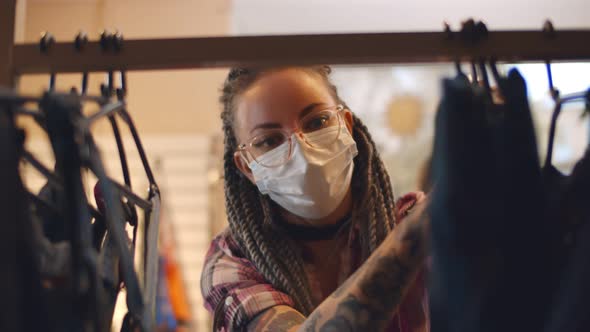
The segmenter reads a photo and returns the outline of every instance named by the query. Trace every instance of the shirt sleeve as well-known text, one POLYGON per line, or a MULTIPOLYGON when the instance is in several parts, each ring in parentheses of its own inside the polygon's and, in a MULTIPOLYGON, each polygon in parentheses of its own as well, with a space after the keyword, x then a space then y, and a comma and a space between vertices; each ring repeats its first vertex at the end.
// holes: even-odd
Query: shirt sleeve
POLYGON ((275 289, 261 274, 249 260, 239 256, 237 248, 229 236, 229 232, 225 231, 212 242, 206 257, 201 278, 201 289, 206 309, 214 315, 214 331, 243 331, 247 325, 255 316, 269 308, 280 305, 294 306, 293 300, 286 294, 275 289))
POLYGON ((404 195, 396 201, 395 208, 397 223, 401 222, 412 210, 415 205, 419 202, 425 199, 426 195, 422 192, 418 191, 416 192, 412 192, 404 195))

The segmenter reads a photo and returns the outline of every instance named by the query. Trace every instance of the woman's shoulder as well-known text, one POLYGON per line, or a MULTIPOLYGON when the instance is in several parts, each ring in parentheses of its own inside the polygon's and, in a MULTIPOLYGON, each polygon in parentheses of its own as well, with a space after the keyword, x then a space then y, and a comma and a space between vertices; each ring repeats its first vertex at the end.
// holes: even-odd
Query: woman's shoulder
POLYGON ((241 255, 241 251, 231 235, 230 230, 224 230, 213 239, 207 252, 201 274, 201 289, 205 298, 209 298, 210 294, 215 294, 222 293, 233 287, 237 287, 245 281, 257 281, 262 282, 263 278, 252 262, 241 255))
POLYGON ((214 237, 211 242, 208 251, 207 256, 210 256, 214 253, 222 253, 230 257, 243 258, 243 256, 239 246, 237 242, 233 236, 231 231, 229 227, 227 227, 214 237))
POLYGON ((271 307, 282 305, 293 307, 294 303, 288 295, 275 289, 263 276, 251 261, 244 257, 229 229, 225 229, 212 240, 202 271, 200 285, 205 308, 214 315, 215 326, 225 327, 225 330, 240 330, 257 315, 271 307))

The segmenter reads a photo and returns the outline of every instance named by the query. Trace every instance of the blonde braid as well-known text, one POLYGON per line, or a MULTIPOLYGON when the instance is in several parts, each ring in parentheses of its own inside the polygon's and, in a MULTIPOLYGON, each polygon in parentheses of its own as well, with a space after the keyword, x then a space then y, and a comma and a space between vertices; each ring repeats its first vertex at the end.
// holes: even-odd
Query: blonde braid
MULTIPOLYGON (((273 244, 274 247, 284 247, 285 253, 282 260, 285 264, 289 275, 293 275, 306 276, 303 264, 289 264, 286 262, 296 262, 302 258, 299 251, 292 241, 285 236, 287 239, 288 245, 284 246, 284 243, 279 242, 278 237, 270 236, 274 243, 273 244)), ((272 227, 273 225, 271 218, 272 214, 271 207, 268 197, 261 197, 261 200, 265 217, 265 225, 272 227)), ((297 300, 302 302, 302 307, 306 308, 309 312, 313 311, 314 305, 310 292, 305 292, 305 291, 300 294, 302 298, 297 300)), ((307 278, 296 278, 295 283, 296 281, 295 289, 308 289, 307 278)))

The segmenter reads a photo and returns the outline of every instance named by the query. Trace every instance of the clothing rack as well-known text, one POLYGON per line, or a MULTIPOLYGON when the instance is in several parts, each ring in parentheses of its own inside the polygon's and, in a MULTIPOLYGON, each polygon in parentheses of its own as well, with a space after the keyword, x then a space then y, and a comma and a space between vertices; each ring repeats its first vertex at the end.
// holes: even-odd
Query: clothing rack
POLYGON ((38 44, 14 44, 14 32, 16 0, 0 1, 0 86, 13 86, 17 77, 24 74, 107 71, 112 70, 159 70, 209 68, 237 66, 260 66, 325 64, 429 63, 480 60, 490 59, 507 62, 524 61, 539 61, 590 60, 590 30, 536 31, 486 31, 486 37, 475 41, 462 39, 459 32, 416 32, 269 36, 253 36, 125 40, 123 48, 117 52, 105 52, 98 41, 89 42, 80 52, 74 46, 74 42, 57 42, 45 52, 41 52, 38 44))
POLYGON ((470 44, 441 32, 348 34, 314 35, 224 37, 174 39, 126 40, 123 49, 117 53, 101 51, 100 42, 90 42, 81 53, 75 49, 72 42, 57 43, 45 54, 41 53, 37 44, 18 45, 14 48, 13 71, 16 75, 53 72, 105 71, 118 69, 133 70, 154 70, 249 66, 266 66, 298 64, 354 64, 448 62, 463 60, 496 58, 505 61, 578 60, 590 59, 590 45, 579 41, 590 40, 590 31, 561 31, 550 37, 540 31, 504 31, 500 32, 490 32, 487 38, 478 43, 470 44))

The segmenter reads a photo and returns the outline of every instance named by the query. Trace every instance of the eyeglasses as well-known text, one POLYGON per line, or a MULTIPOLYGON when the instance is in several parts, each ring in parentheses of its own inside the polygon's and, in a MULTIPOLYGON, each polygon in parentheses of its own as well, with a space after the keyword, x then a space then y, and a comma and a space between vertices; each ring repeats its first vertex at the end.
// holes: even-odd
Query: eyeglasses
POLYGON ((296 130, 291 132, 280 129, 269 129, 254 137, 248 142, 239 146, 237 150, 247 162, 251 162, 252 160, 265 167, 277 167, 283 165, 288 162, 291 158, 293 150, 293 141, 292 137, 294 133, 301 133, 303 139, 309 146, 317 148, 328 146, 338 139, 342 123, 339 113, 344 110, 344 105, 336 105, 313 111, 298 121, 296 130))

